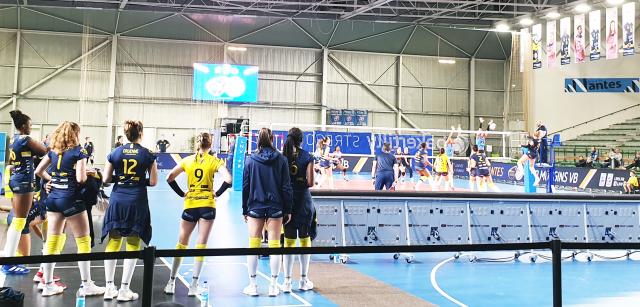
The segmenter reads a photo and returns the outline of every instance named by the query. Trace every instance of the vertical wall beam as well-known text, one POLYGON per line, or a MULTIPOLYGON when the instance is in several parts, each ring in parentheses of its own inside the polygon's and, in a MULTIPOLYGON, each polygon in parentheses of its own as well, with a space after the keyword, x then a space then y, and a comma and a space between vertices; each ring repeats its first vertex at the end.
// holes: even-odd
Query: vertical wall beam
POLYGON ((321 115, 320 113, 321 121, 321 126, 322 130, 326 130, 327 120, 327 96, 328 74, 329 65, 328 61, 329 53, 329 48, 323 48, 322 53, 323 51, 322 60, 322 66, 321 99, 321 115))
POLYGON ((397 59, 396 66, 397 88, 397 102, 396 106, 397 110, 396 115, 396 128, 402 128, 402 74, 403 56, 399 55, 397 59))
POLYGON ((14 71, 14 75, 12 97, 12 108, 13 110, 17 109, 17 98, 19 91, 18 87, 19 85, 19 68, 20 58, 21 34, 21 30, 16 31, 16 47, 15 52, 14 71))
POLYGON ((469 63, 469 130, 474 130, 475 122, 475 89, 476 67, 476 57, 471 57, 469 63))
POLYGON ((109 76, 108 99, 107 122, 106 141, 105 148, 107 153, 111 151, 112 146, 113 142, 113 130, 114 118, 115 98, 116 76, 117 63, 118 39, 119 35, 115 34, 117 35, 112 35, 111 50, 110 75, 109 76))

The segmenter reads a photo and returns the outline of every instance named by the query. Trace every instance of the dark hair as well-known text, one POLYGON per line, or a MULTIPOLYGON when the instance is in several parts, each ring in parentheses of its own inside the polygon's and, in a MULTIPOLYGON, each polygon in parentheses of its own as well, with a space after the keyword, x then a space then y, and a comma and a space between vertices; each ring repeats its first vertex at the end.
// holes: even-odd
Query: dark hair
POLYGON ((288 132, 287 138, 284 144, 283 153, 285 157, 287 157, 288 161, 291 162, 294 160, 294 148, 300 148, 300 144, 302 143, 303 135, 302 131, 296 127, 292 127, 288 132))
POLYGON ((390 152, 391 148, 391 147, 390 143, 384 143, 382 149, 385 152, 390 152))
POLYGON ((477 145, 473 145, 472 147, 472 151, 477 152, 478 150, 478 146, 477 145))
POLYGON ((118 140, 122 138, 122 135, 118 135, 117 137, 117 141, 118 140))
POLYGON ((485 150, 480 150, 478 151, 480 154, 484 154, 485 152, 485 150))
POLYGON ((13 120, 14 125, 16 129, 21 130, 26 126, 31 118, 27 115, 23 113, 19 110, 13 110, 9 112, 11 117, 13 120))
POLYGON ((423 142, 420 144, 420 148, 426 149, 426 145, 427 146, 426 142, 423 142))
POLYGON ((439 154, 444 154, 445 153, 445 149, 444 148, 440 148, 439 152, 441 153, 439 154))
POLYGON ((212 144, 212 135, 207 132, 203 132, 197 135, 197 143, 199 143, 199 149, 205 150, 211 148, 212 144))
POLYGON ((134 142, 140 138, 142 134, 143 130, 143 125, 141 121, 126 120, 124 124, 125 135, 130 142, 134 142))
POLYGON ((273 137, 271 129, 267 128, 263 128, 259 131, 258 140, 258 151, 260 151, 265 148, 270 148, 274 150, 276 149, 273 145, 272 141, 273 137))

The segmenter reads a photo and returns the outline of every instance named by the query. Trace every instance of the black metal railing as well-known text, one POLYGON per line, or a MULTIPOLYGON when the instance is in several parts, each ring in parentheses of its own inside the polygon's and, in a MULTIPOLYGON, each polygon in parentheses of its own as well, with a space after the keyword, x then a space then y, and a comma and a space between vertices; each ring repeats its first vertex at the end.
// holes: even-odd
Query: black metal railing
POLYGON ((428 245, 376 246, 285 248, 235 248, 213 249, 188 249, 184 250, 156 249, 153 245, 137 252, 125 252, 51 255, 45 256, 11 257, 0 257, 0 265, 11 264, 31 264, 61 262, 90 261, 136 258, 143 260, 143 285, 141 302, 144 307, 152 306, 153 292, 154 265, 157 257, 192 257, 203 256, 207 257, 285 254, 360 254, 383 253, 419 253, 442 252, 481 251, 530 250, 551 250, 552 260, 553 307, 562 306, 561 255, 563 249, 576 250, 612 250, 640 250, 640 243, 583 243, 563 242, 557 240, 547 242, 529 243, 479 244, 459 245, 428 245))

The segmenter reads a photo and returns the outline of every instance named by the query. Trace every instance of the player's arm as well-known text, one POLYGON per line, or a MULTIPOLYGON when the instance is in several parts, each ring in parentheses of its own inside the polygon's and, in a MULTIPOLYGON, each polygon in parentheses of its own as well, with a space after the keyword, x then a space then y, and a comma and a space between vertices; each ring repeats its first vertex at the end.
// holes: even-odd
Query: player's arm
POLYGON ((181 197, 185 197, 185 193, 180 187, 175 180, 177 176, 185 171, 181 164, 177 164, 171 171, 169 175, 166 180, 169 185, 177 195, 181 197))
POLYGON ((29 137, 27 145, 37 156, 42 156, 46 154, 48 150, 47 149, 42 143, 36 141, 29 137))
POLYGON ((393 167, 394 179, 394 183, 398 181, 399 165, 398 163, 394 163, 393 167))
POLYGON ((113 178, 113 171, 114 169, 112 164, 108 161, 106 161, 105 164, 105 168, 103 174, 103 183, 106 185, 112 182, 113 178))
POLYGON ((314 177, 315 173, 314 171, 314 167, 313 163, 308 163, 306 172, 307 184, 308 187, 313 187, 314 185, 314 177))
POLYGON ((372 179, 375 179, 375 175, 377 166, 377 159, 375 159, 372 163, 372 168, 371 173, 372 175, 372 179))
POLYGON ((79 159, 76 163, 76 181, 80 184, 86 183, 87 179, 86 165, 86 161, 83 157, 82 159, 79 159))
POLYGON ((476 161, 474 159, 470 159, 468 165, 469 165, 469 169, 477 167, 476 166, 476 161))
POLYGON ((228 188, 232 186, 232 178, 224 164, 220 167, 219 167, 217 172, 222 176, 223 182, 220 188, 215 192, 215 196, 218 197, 224 193, 228 188))
POLYGON ((50 181, 51 180, 51 176, 46 172, 46 170, 49 166, 51 163, 51 161, 48 155, 45 155, 37 167, 35 171, 35 174, 46 181, 50 181))
POLYGON ((155 160, 151 165, 148 171, 149 173, 149 179, 148 186, 156 186, 158 181, 157 163, 155 160))

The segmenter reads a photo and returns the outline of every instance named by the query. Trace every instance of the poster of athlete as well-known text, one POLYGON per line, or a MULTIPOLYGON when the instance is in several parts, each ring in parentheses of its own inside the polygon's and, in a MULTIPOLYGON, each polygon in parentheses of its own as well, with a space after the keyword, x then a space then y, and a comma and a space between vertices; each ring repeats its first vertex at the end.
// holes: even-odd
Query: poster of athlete
POLYGON ((600 32, 601 24, 601 14, 600 10, 596 10, 589 13, 589 19, 590 45, 590 60, 595 61, 600 59, 600 48, 601 36, 600 32))
POLYGON ((566 17, 560 20, 560 32, 561 46, 560 50, 561 58, 561 65, 565 65, 570 64, 570 51, 571 29, 571 21, 570 17, 566 17))
POLYGON ((548 68, 555 68, 557 65, 556 60, 557 52, 556 47, 557 49, 556 42, 556 21, 555 20, 547 22, 546 33, 546 43, 547 65, 548 68))
POLYGON ((618 19, 617 6, 612 8, 607 8, 606 13, 606 59, 618 59, 618 19))
POLYGON ((586 54, 585 47, 586 43, 585 34, 585 14, 574 15, 574 43, 575 63, 581 63, 585 62, 586 54))
POLYGON ((623 56, 634 55, 635 51, 634 45, 635 23, 635 2, 630 2, 622 5, 622 19, 623 41, 623 56))
POLYGON ((541 56, 542 51, 541 48, 542 36, 541 38, 542 32, 542 24, 537 24, 532 27, 531 37, 532 51, 533 69, 538 69, 542 67, 541 56))

